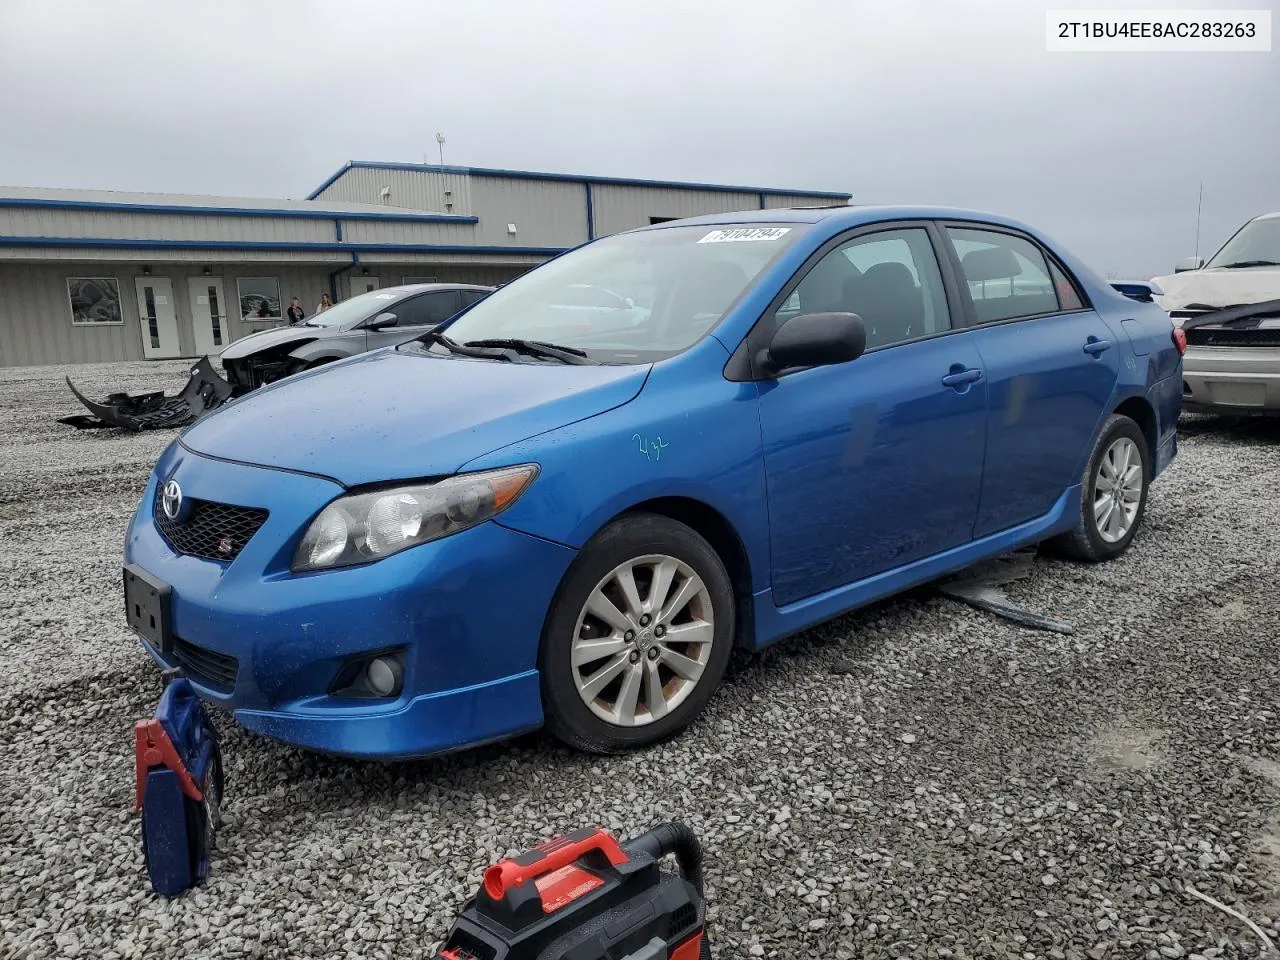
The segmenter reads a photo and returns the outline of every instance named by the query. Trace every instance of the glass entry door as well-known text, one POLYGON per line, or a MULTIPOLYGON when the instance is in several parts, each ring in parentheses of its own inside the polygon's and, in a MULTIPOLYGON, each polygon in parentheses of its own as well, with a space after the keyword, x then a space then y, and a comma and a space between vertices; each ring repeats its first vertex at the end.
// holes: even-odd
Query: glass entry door
POLYGON ((144 357, 151 359, 180 357, 178 330, 171 282, 168 278, 142 276, 136 278, 135 283, 144 357))
POLYGON ((188 278, 195 349, 195 354, 216 357, 230 342, 226 311, 226 301, 221 278, 203 276, 188 278))

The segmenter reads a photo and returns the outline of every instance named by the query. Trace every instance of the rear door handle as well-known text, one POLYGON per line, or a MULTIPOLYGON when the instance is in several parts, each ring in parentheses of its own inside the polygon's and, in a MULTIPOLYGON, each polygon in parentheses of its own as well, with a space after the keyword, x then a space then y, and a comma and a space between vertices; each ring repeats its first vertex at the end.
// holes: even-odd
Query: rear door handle
POLYGON ((1112 341, 1108 340, 1101 340, 1091 336, 1086 342, 1083 347, 1084 352, 1093 356, 1097 356, 1112 346, 1112 341))
POLYGON ((983 377, 983 373, 980 369, 974 368, 969 368, 953 372, 941 378, 941 382, 944 386, 951 387, 957 387, 977 382, 983 377))

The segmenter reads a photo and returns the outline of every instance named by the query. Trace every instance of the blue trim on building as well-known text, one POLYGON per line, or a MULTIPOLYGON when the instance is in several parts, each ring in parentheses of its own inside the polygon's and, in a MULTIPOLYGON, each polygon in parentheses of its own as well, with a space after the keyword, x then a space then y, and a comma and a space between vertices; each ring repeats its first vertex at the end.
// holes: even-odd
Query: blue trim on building
POLYGON ((314 200, 321 193, 335 182, 344 174, 352 168, 352 162, 350 160, 325 180, 306 197, 307 200, 314 200))
POLYGON ((589 182, 583 184, 585 193, 587 233, 587 237, 588 241, 595 240, 595 235, 592 184, 589 182))
POLYGON ((279 251, 284 252, 409 253, 474 254, 512 254, 536 256, 555 256, 569 248, 555 247, 533 247, 425 244, 324 241, 229 241, 25 236, 0 236, 0 247, 37 247, 103 249, 133 249, 226 250, 257 252, 279 251))
POLYGON ((550 173, 517 170, 410 163, 393 163, 366 161, 348 161, 345 165, 329 177, 306 197, 313 200, 349 170, 357 168, 372 169, 422 171, 426 172, 603 185, 743 193, 755 193, 763 195, 795 195, 817 198, 849 201, 853 197, 850 193, 798 189, 770 188, 691 182, 668 181, 550 173))
POLYGON ((146 203, 140 203, 0 197, 0 209, 60 209, 107 212, 242 217, 260 217, 302 219, 339 219, 357 221, 379 221, 384 220, 432 223, 451 223, 474 224, 479 222, 476 216, 457 214, 420 213, 411 211, 365 212, 347 212, 321 209, 305 210, 274 208, 255 208, 146 203))

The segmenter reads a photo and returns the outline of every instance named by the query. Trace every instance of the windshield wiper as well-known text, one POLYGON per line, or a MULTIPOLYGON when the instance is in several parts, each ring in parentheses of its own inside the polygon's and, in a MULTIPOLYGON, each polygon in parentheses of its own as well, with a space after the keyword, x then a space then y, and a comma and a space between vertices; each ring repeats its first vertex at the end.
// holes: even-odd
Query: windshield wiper
POLYGON ((508 349, 534 356, 558 360, 564 363, 578 365, 594 363, 582 349, 549 343, 541 341, 516 338, 492 338, 466 342, 463 347, 508 349))
POLYGON ((1240 261, 1221 265, 1222 268, 1227 269, 1272 266, 1280 266, 1280 261, 1269 260, 1265 259, 1240 261))
POLYGON ((477 358, 507 360, 511 359, 504 350, 489 349, 471 344, 460 344, 441 332, 432 331, 417 339, 422 343, 442 345, 448 352, 458 355, 477 358))

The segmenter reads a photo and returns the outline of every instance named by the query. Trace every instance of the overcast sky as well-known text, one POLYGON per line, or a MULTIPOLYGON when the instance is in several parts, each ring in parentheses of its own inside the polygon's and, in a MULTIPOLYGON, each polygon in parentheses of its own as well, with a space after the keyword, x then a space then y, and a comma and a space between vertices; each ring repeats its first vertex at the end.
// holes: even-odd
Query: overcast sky
MULTIPOLYGON (((1101 272, 1151 276, 1194 251, 1197 190, 1205 182, 1200 253, 1214 249, 1243 219, 1280 207, 1280 54, 1051 54, 1044 51, 1044 10, 1073 4, 1001 0, 910 2, 903 0, 631 0, 451 0, 244 0, 133 2, 0 0, 0 184, 301 197, 348 159, 419 161, 436 156, 435 132, 444 131, 447 163, 592 174, 848 190, 858 203, 923 202, 988 209, 1024 218, 1069 245, 1101 272)), ((1236 7, 1274 8, 1276 0, 1242 0, 1236 7)))

